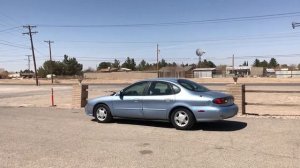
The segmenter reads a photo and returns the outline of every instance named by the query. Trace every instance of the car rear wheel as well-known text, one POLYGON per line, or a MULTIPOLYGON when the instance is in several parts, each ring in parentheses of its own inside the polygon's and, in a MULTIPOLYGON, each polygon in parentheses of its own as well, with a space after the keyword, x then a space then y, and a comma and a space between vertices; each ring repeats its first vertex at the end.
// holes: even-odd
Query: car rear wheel
POLYGON ((98 122, 102 123, 106 123, 111 122, 113 118, 112 117, 109 107, 103 104, 100 104, 96 106, 94 113, 95 114, 95 118, 98 122))
POLYGON ((176 129, 183 130, 187 130, 192 128, 195 123, 195 119, 193 114, 188 110, 184 108, 179 108, 174 110, 171 116, 171 121, 173 125, 176 129))

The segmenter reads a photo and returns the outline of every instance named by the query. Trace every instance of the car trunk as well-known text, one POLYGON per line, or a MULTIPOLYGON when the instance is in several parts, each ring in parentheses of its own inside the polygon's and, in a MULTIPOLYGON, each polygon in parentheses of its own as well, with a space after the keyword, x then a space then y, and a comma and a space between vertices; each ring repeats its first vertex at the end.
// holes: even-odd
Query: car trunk
POLYGON ((199 96, 204 96, 204 95, 212 98, 212 103, 219 106, 229 106, 233 104, 234 104, 234 100, 233 96, 230 95, 225 93, 212 91, 209 91, 205 92, 198 92, 199 96), (217 98, 221 98, 224 99, 224 103, 220 104, 217 104, 213 103, 213 100, 217 98))

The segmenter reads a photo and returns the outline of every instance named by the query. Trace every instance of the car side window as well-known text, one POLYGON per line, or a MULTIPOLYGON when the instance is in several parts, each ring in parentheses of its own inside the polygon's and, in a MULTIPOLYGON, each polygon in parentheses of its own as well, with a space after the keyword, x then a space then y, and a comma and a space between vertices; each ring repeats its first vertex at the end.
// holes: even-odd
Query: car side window
POLYGON ((164 82, 152 82, 151 86, 149 87, 148 92, 147 94, 150 95, 172 95, 173 93, 172 89, 168 83, 164 82))
POLYGON ((132 85, 128 87, 123 91, 123 95, 128 96, 142 96, 146 87, 148 84, 148 82, 139 82, 141 83, 137 83, 132 85))
POLYGON ((172 88, 174 92, 174 94, 176 94, 180 92, 181 91, 179 87, 175 85, 172 84, 172 88))

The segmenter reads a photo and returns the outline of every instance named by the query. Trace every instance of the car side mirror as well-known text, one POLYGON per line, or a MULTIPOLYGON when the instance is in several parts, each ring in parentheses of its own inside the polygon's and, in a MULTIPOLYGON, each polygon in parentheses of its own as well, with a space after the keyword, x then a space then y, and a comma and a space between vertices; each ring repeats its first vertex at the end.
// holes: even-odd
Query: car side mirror
POLYGON ((123 99, 124 95, 123 90, 121 90, 119 94, 120 99, 123 99))

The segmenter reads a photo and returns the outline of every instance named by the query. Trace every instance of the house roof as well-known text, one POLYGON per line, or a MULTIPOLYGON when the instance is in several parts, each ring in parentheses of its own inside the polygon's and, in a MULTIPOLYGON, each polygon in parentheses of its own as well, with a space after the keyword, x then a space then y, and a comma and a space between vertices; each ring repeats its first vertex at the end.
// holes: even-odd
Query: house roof
POLYGON ((192 71, 212 71, 217 69, 215 68, 197 68, 192 71))
POLYGON ((107 67, 109 68, 103 68, 98 71, 102 72, 113 72, 119 70, 117 68, 113 68, 107 67))
POLYGON ((110 72, 110 69, 108 68, 103 68, 98 71, 102 72, 110 72))
POLYGON ((275 73, 275 69, 267 68, 266 71, 267 72, 271 73, 275 73))
POLYGON ((185 71, 188 71, 193 69, 193 66, 187 66, 183 67, 185 71))
MULTIPOLYGON (((252 68, 249 66, 236 66, 235 65, 234 70, 249 70, 252 68)), ((232 70, 232 66, 228 66, 227 65, 226 70, 232 70)))

